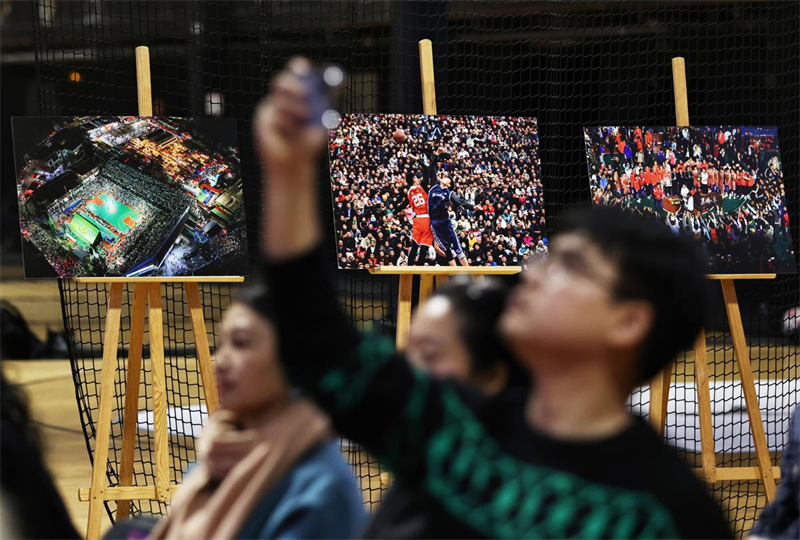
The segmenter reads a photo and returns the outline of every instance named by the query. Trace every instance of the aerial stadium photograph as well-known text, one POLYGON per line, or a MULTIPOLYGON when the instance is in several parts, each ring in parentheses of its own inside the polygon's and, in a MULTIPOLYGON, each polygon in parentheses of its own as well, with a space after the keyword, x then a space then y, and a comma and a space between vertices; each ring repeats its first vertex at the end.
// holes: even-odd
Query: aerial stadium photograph
POLYGON ((29 278, 53 277, 239 275, 249 273, 242 180, 234 119, 193 119, 169 117, 105 116, 101 117, 19 117, 12 121, 17 171, 17 187, 25 276, 29 278))

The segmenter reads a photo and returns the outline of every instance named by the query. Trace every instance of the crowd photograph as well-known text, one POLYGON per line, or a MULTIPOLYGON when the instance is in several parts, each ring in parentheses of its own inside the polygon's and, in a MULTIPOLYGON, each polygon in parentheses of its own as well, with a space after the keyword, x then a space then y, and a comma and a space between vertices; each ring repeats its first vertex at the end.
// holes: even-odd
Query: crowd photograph
POLYGON ((361 269, 396 265, 527 266, 531 260, 547 255, 548 248, 536 119, 519 117, 439 116, 384 114, 354 114, 345 116, 329 137, 330 175, 336 232, 338 265, 342 269, 361 269))
POLYGON ((594 204, 627 208, 662 221, 675 233, 688 235, 702 241, 706 251, 707 271, 713 273, 793 273, 797 271, 792 246, 782 169, 776 128, 750 127, 634 127, 606 126, 584 129, 592 200, 594 204))

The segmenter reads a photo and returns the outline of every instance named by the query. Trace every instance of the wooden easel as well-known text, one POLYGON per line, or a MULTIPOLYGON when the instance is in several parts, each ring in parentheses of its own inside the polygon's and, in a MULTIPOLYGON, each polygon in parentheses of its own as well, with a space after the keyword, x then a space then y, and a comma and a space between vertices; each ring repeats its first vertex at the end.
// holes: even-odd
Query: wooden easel
MULTIPOLYGON (((739 480, 757 480, 762 481, 768 503, 774 499, 776 488, 775 480, 780 478, 780 469, 772 465, 756 393, 750 358, 734 284, 734 280, 774 279, 776 274, 708 274, 706 278, 720 282, 737 362, 758 463, 758 467, 734 467, 716 468, 715 448, 711 408, 706 336, 704 328, 699 334, 694 345, 696 383, 701 440, 701 455, 702 467, 698 470, 708 482, 739 480)), ((672 368, 671 363, 650 383, 650 421, 660 435, 664 434, 672 368)), ((676 57, 672 61, 677 126, 689 126, 688 104, 684 58, 676 57)))
MULTIPOLYGON (((373 275, 400 275, 399 286, 396 337, 396 345, 398 350, 403 349, 407 343, 412 310, 412 294, 415 275, 420 277, 419 298, 420 304, 431 295, 435 276, 437 284, 443 284, 450 275, 465 274, 474 276, 499 275, 512 275, 520 272, 522 268, 518 266, 492 267, 473 267, 451 266, 443 267, 385 266, 368 270, 373 275)), ((437 111, 432 51, 432 42, 428 39, 419 40, 420 65, 423 103, 423 114, 428 115, 436 115, 437 111)))
MULTIPOLYGON (((117 519, 126 519, 130 513, 130 501, 142 499, 169 501, 177 487, 169 481, 169 451, 161 283, 182 283, 190 311, 197 356, 208 413, 212 414, 220 407, 217 386, 213 368, 198 283, 243 282, 242 276, 216 276, 206 277, 74 278, 81 283, 110 283, 106 317, 94 458, 91 487, 79 489, 79 500, 90 502, 86 539, 95 540, 100 537, 104 503, 108 501, 117 501, 117 519), (140 383, 145 315, 149 305, 148 315, 153 386, 155 474, 155 486, 132 486, 140 383), (121 458, 119 465, 119 487, 109 487, 107 478, 108 456, 117 367, 123 285, 133 284, 133 303, 131 315, 131 331, 125 387, 121 458)), ((148 47, 136 47, 138 106, 139 116, 152 116, 149 51, 148 47)))

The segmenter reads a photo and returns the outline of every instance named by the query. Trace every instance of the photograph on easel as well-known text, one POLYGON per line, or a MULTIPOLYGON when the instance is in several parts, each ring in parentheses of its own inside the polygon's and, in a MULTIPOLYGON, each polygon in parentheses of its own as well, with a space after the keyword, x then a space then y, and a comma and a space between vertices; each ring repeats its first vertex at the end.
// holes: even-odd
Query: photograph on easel
POLYGON ((116 116, 87 117, 20 117, 12 119, 17 176, 17 187, 25 278, 68 277, 115 277, 241 275, 248 273, 249 260, 247 245, 241 169, 235 119, 116 116))
POLYGON ((384 266, 521 266, 548 253, 536 119, 519 117, 374 114, 351 114, 344 116, 340 125, 330 133, 330 177, 334 210, 338 265, 342 269, 360 269, 384 266))
POLYGON ((603 126, 584 128, 591 195, 594 204, 625 207, 661 220, 677 234, 691 235, 704 243, 709 273, 797 273, 792 243, 778 140, 777 128, 728 126, 688 127, 603 126))

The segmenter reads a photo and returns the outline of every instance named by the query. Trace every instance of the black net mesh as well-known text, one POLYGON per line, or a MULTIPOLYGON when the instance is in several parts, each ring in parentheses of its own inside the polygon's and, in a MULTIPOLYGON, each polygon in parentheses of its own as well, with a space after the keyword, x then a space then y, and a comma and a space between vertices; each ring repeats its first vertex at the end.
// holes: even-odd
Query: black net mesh
MULTIPOLYGON (((194 116, 218 113, 237 119, 253 243, 258 212, 258 172, 251 144, 250 121, 254 106, 267 87, 270 76, 293 54, 306 54, 316 61, 341 63, 347 73, 341 106, 343 112, 420 113, 421 107, 417 44, 422 37, 433 40, 439 113, 533 116, 539 119, 541 159, 549 235, 559 230, 559 219, 569 207, 589 200, 582 126, 674 124, 670 58, 686 56, 691 123, 695 125, 778 125, 795 254, 800 236, 798 165, 800 142, 798 99, 800 92, 800 4, 794 1, 534 2, 343 1, 137 2, 68 2, 41 0, 34 11, 38 80, 42 115, 135 114, 134 46, 150 45, 155 114, 194 116), (73 70, 82 74, 80 83, 69 80, 73 70)), ((799 303, 797 276, 779 276, 776 280, 736 284, 774 461, 785 441, 789 411, 797 401, 797 390, 785 382, 798 379, 798 348, 779 334, 782 314, 799 303)), ((722 300, 718 294, 714 319, 708 330, 718 466, 755 465, 747 418, 738 408, 742 396, 733 384, 738 376, 722 300)), ((91 455, 106 288, 63 281, 61 288, 78 400, 91 455)), ((172 406, 202 402, 181 287, 165 286, 169 398, 172 406)), ((397 279, 351 271, 337 273, 342 304, 360 328, 393 334, 397 279)), ((667 425, 668 441, 684 449, 690 462, 699 467, 692 352, 678 359, 667 425)), ((765 498, 756 482, 718 482, 710 488, 728 510, 737 535, 748 531, 765 498)), ((364 485, 366 502, 378 502, 382 488, 379 466, 353 446, 342 443, 364 485)), ((193 457, 192 421, 172 435, 173 474, 177 481, 193 457)), ((220 316, 234 287, 203 287, 211 344, 220 316)), ((136 482, 152 482, 151 436, 141 429, 136 482)), ((115 436, 108 472, 115 483, 119 441, 115 436)), ((165 507, 138 500, 135 509, 164 513, 165 507)), ((632 398, 647 410, 648 392, 640 391, 632 398)), ((145 396, 152 395, 147 371, 141 387, 145 396)), ((118 383, 115 419, 120 412, 122 387, 118 383)), ((330 195, 322 192, 326 212, 330 212, 330 195)), ((123 333, 121 360, 127 343, 123 333)))
MULTIPOLYGON (((166 283, 161 288, 165 323, 164 336, 167 401, 169 405, 168 419, 170 462, 169 478, 172 483, 180 483, 188 465, 195 462, 195 439, 200 434, 205 414, 205 402, 195 347, 195 338, 183 287, 179 284, 166 283)), ((106 315, 109 297, 108 285, 99 283, 79 283, 69 280, 60 280, 59 286, 80 416, 90 456, 94 453, 101 379, 106 315)), ((152 485, 154 477, 154 438, 152 370, 149 359, 149 327, 145 319, 143 358, 139 389, 139 400, 132 486, 152 485)), ((119 475, 118 465, 122 449, 122 424, 126 393, 127 365, 131 335, 131 308, 133 304, 133 287, 128 287, 123 293, 118 360, 112 415, 111 435, 107 473, 110 485, 118 485, 119 475)), ((219 322, 239 284, 201 284, 200 288, 209 342, 213 350, 219 322)), ((160 514, 166 512, 166 505, 157 501, 134 501, 132 511, 160 514)))

